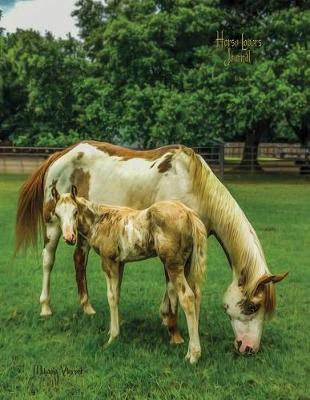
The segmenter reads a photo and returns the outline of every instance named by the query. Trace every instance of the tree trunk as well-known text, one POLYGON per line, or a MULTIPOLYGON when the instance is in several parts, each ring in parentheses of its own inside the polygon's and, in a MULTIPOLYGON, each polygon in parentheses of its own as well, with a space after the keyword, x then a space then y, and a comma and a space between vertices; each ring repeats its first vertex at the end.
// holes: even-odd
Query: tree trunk
POLYGON ((302 145, 307 146, 305 147, 310 147, 310 130, 305 121, 302 121, 301 127, 299 128, 295 128, 294 131, 295 133, 298 137, 302 145))
POLYGON ((269 127, 269 121, 261 121, 255 125, 252 129, 247 132, 246 137, 244 149, 242 159, 238 167, 240 169, 245 170, 258 171, 262 171, 262 168, 258 162, 257 158, 258 154, 258 148, 261 138, 267 131, 269 127))
POLYGON ((310 131, 309 126, 305 119, 302 120, 300 128, 295 126, 291 123, 291 119, 288 114, 287 116, 286 114, 286 118, 290 126, 296 135, 299 139, 302 145, 308 147, 309 149, 310 145, 310 131))

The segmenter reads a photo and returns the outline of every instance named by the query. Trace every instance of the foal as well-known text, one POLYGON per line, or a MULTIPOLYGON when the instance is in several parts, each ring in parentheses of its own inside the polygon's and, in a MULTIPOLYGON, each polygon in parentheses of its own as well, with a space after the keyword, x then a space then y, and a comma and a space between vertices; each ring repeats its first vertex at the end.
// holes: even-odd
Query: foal
MULTIPOLYGON (((200 282, 205 269, 205 256, 206 234, 205 226, 193 211, 178 201, 163 201, 155 203, 147 209, 141 210, 135 210, 131 208, 95 204, 81 197, 77 197, 77 188, 73 185, 71 192, 59 195, 55 187, 51 190, 55 203, 55 215, 61 227, 64 240, 70 244, 76 244, 77 234, 87 239, 88 243, 100 256, 107 283, 107 294, 110 310, 110 336, 108 344, 120 334, 118 306, 124 263, 158 256, 163 263, 170 281, 168 291, 168 295, 171 303, 172 313, 176 316, 178 299, 185 313, 189 334, 189 345, 186 357, 192 364, 200 358, 201 350, 198 329, 198 324, 200 304, 200 282)), ((171 342, 180 343, 182 338, 173 336, 175 332, 171 331, 171 342)), ((165 317, 163 310, 161 315, 165 317)))

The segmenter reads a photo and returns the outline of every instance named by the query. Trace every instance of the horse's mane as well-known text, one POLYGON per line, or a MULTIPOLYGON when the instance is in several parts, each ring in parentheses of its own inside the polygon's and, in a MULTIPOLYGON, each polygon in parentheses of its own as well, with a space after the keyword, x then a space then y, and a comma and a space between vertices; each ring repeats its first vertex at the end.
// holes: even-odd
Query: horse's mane
MULTIPOLYGON (((213 231, 229 255, 234 272, 238 277, 243 276, 243 289, 247 298, 251 298, 256 288, 258 278, 264 274, 269 273, 264 254, 260 243, 254 229, 233 197, 225 187, 218 179, 204 160, 190 149, 183 149, 189 158, 189 170, 193 184, 193 190, 198 199, 200 207, 200 215, 206 216, 209 233, 213 231)), ((265 285, 265 311, 267 315, 271 315, 275 306, 275 296, 274 283, 265 285)))

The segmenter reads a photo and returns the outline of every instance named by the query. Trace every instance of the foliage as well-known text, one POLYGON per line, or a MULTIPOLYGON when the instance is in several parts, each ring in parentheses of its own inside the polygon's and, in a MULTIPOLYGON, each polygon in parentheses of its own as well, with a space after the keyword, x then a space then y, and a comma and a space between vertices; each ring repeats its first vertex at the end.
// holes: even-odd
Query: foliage
POLYGON ((310 34, 310 13, 306 2, 285 1, 257 2, 254 7, 252 1, 150 0, 111 0, 104 3, 92 0, 78 0, 74 12, 80 32, 80 42, 72 38, 57 40, 50 34, 42 36, 32 31, 22 31, 0 36, 3 52, 1 66, 2 96, 0 100, 0 139, 10 138, 16 144, 64 144, 91 137, 139 147, 150 147, 172 142, 180 142, 190 145, 204 145, 213 140, 245 140, 250 145, 258 145, 260 140, 300 140, 304 145, 310 141, 309 122, 309 69, 308 43, 310 34), (253 62, 249 64, 239 63, 223 66, 228 50, 216 48, 217 31, 230 38, 240 39, 242 31, 246 38, 262 40, 263 46, 252 51, 253 62))
MULTIPOLYGON (((12 82, 21 89, 14 92, 20 99, 16 112, 10 109, 8 118, 13 118, 13 122, 4 118, 4 126, 11 124, 13 142, 21 144, 36 144, 45 140, 43 136, 47 134, 58 135, 58 132, 67 132, 73 128, 72 123, 74 119, 73 110, 73 105, 75 101, 74 92, 74 83, 82 78, 86 62, 81 54, 80 44, 70 37, 66 40, 56 40, 49 34, 44 37, 33 31, 19 31, 8 36, 6 42, 7 47, 6 60, 8 71, 6 83, 12 82)), ((13 92, 8 89, 9 95, 13 92)))

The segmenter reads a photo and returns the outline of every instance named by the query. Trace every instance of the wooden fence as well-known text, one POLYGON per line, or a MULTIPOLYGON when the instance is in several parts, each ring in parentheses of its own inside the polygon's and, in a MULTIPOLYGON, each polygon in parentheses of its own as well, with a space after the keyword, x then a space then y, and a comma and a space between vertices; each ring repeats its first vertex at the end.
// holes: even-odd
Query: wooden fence
MULTIPOLYGON (((246 157, 243 157, 244 147, 244 143, 226 143, 224 144, 217 144, 204 147, 194 147, 193 149, 203 157, 218 176, 222 178, 228 174, 238 174, 242 173, 253 174, 259 173, 288 174, 310 174, 310 154, 309 149, 303 148, 299 145, 283 144, 260 144, 256 158, 256 151, 253 147, 246 153, 246 157)), ((48 156, 61 148, 29 147, 10 147, 0 146, 0 173, 13 173, 28 174, 35 170, 48 156)))

